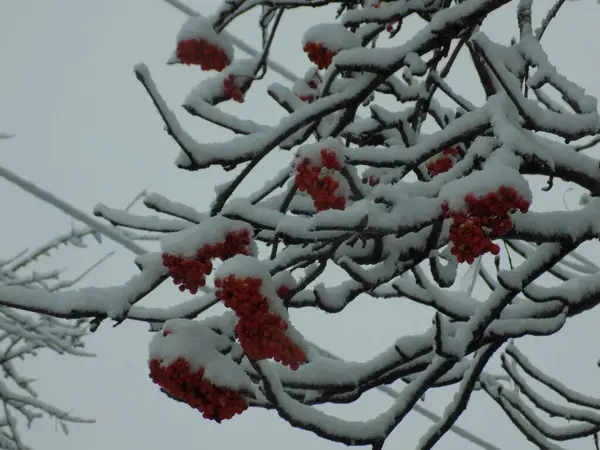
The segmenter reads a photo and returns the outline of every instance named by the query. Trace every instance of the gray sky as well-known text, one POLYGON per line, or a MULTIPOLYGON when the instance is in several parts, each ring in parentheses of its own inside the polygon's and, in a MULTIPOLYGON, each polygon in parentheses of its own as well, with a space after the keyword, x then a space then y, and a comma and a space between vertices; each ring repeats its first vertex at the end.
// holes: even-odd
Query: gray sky
MULTIPOLYGON (((145 62, 150 68, 161 91, 186 128, 200 141, 226 140, 229 135, 184 113, 179 107, 188 91, 205 76, 195 68, 164 65, 184 16, 159 0, 107 0, 103 2, 6 0, 0 4, 0 131, 17 133, 14 140, 0 142, 3 165, 89 213, 98 201, 117 208, 123 207, 144 188, 203 210, 212 198, 212 186, 231 177, 220 170, 190 173, 178 170, 173 163, 178 151, 133 73, 134 63, 145 62)), ((36 449, 95 450, 114 448, 161 450, 168 446, 229 449, 243 444, 246 449, 279 448, 285 445, 288 450, 341 448, 307 432, 294 430, 274 413, 254 409, 220 425, 204 420, 197 412, 164 396, 147 377, 147 326, 130 322, 113 329, 107 322, 88 341, 89 350, 99 354, 95 360, 42 355, 27 366, 27 376, 41 376, 37 386, 40 396, 80 415, 97 419, 97 425, 73 425, 67 438, 51 420, 40 421, 24 436, 36 449)), ((429 323, 432 313, 405 300, 381 301, 363 299, 335 316, 303 310, 292 315, 293 322, 307 337, 346 358, 364 361, 401 335, 421 332, 429 323)), ((600 396, 597 341, 599 312, 572 319, 557 337, 519 340, 520 347, 544 370, 588 394, 600 396)), ((600 8, 593 0, 566 4, 544 38, 552 62, 566 75, 597 97, 600 93, 597 49, 600 8)), ((6 256, 68 230, 72 220, 0 180, 0 204, 2 208, 0 255, 6 256)), ((478 392, 458 423, 503 448, 532 449, 494 403, 478 392)), ((299 39, 308 24, 331 20, 311 9, 286 15, 273 51, 274 58, 300 75, 308 66, 299 39)), ((228 105, 225 109, 267 124, 277 123, 283 112, 263 91, 270 82, 287 82, 272 74, 249 94, 246 105, 228 105)), ((131 255, 119 248, 119 253, 84 283, 110 286, 128 279, 136 270, 131 255)), ((388 407, 390 399, 373 391, 355 405, 326 407, 327 411, 352 419, 367 418, 388 407)), ((117 247, 109 243, 101 248, 90 240, 91 252, 66 250, 52 262, 75 276, 77 270, 117 247)), ((386 448, 411 448, 430 423, 413 413, 394 432, 386 448)), ((515 32, 514 4, 492 17, 484 30, 505 44, 515 32)), ((478 89, 474 92, 472 75, 464 58, 448 78, 464 96, 477 103, 483 99, 478 89)), ((256 46, 261 42, 253 13, 234 22, 230 30, 256 46)), ((562 184, 547 195, 538 191, 544 180, 534 183, 535 209, 562 208, 562 184)), ((186 298, 168 286, 159 290, 143 304, 165 306, 186 298)), ((425 404, 440 413, 454 391, 442 390, 428 394, 425 404)), ((439 443, 440 450, 477 448, 449 434, 439 443)), ((212 13, 218 1, 199 1, 190 5, 204 13, 212 13)), ((262 165, 262 174, 277 170, 283 159, 274 157, 262 165)), ((567 204, 575 205, 579 197, 575 192, 566 193, 567 204)), ((594 443, 588 440, 568 448, 591 448, 594 443)), ((540 21, 540 10, 536 10, 535 23, 540 21)))

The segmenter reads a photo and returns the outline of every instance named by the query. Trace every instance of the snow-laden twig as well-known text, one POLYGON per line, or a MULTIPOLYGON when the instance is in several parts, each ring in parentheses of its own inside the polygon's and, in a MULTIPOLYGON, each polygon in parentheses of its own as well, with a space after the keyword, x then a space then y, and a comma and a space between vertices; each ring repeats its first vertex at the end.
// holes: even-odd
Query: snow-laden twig
MULTIPOLYGON (((84 350, 84 339, 89 333, 88 321, 84 319, 62 320, 47 315, 27 314, 3 305, 0 309, 0 365, 7 381, 0 383, 0 400, 3 404, 4 420, 0 422, 0 447, 19 450, 28 449, 21 437, 22 429, 20 425, 22 417, 29 426, 32 421, 45 415, 57 421, 63 431, 68 434, 68 423, 92 423, 95 421, 78 417, 40 399, 34 388, 34 380, 21 376, 18 361, 35 357, 41 351, 51 351, 59 355, 86 357, 94 356, 84 350)), ((107 228, 102 226, 98 230, 92 227, 73 228, 69 231, 49 240, 44 244, 30 251, 25 250, 0 263, 0 289, 18 289, 24 297, 41 293, 61 296, 64 289, 74 287, 115 252, 109 253, 71 279, 64 279, 62 271, 56 270, 42 272, 30 269, 44 257, 51 257, 51 251, 60 251, 61 246, 72 246, 87 249, 86 238, 92 235, 99 244, 107 228)), ((25 189, 52 205, 67 205, 54 197, 18 178, 19 182, 23 181, 25 189)), ((76 220, 80 215, 73 214, 74 208, 65 208, 67 213, 76 220)), ((124 239, 131 240, 143 237, 130 232, 124 239)), ((131 207, 140 199, 138 195, 127 208, 131 207)), ((132 241, 127 249, 132 250, 136 247, 132 241)))
POLYGON ((97 230, 102 230, 104 235, 125 247, 138 255, 146 253, 144 249, 128 239, 115 229, 109 227, 103 223, 93 219, 47 191, 40 188, 3 167, 0 167, 0 176, 41 200, 51 205, 91 227, 97 230))
MULTIPOLYGON (((20 450, 28 448, 21 438, 20 417, 25 419, 28 426, 34 420, 45 415, 57 420, 64 431, 68 432, 67 423, 93 423, 93 420, 80 418, 39 399, 37 393, 32 387, 33 380, 22 377, 19 373, 17 361, 22 359, 35 357, 40 350, 50 350, 60 355, 67 354, 75 356, 93 356, 83 350, 83 339, 88 333, 85 320, 61 320, 47 316, 21 313, 9 307, 2 306, 0 310, 0 366, 7 380, 0 383, 0 401, 2 401, 5 421, 0 426, 3 441, 2 448, 14 448, 20 450), (25 393, 18 393, 19 389, 25 393)), ((5 268, 0 277, 0 289, 6 286, 15 289, 22 289, 26 292, 44 291, 43 277, 34 274, 20 275, 25 265, 21 265, 18 271, 5 268)), ((79 281, 102 261, 101 260, 74 280, 70 281, 60 280, 48 290, 58 291, 79 281)))

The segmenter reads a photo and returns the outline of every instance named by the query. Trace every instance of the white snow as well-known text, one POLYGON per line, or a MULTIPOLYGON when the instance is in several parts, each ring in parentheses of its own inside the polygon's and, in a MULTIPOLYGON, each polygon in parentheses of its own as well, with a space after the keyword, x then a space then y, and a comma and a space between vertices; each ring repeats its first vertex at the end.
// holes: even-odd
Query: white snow
MULTIPOLYGON (((247 135, 235 138, 225 142, 199 144, 186 132, 182 129, 175 116, 167 107, 161 98, 159 104, 161 111, 165 112, 170 127, 175 130, 176 135, 185 143, 183 151, 177 162, 184 167, 192 160, 198 167, 207 167, 213 164, 229 164, 233 161, 248 161, 267 149, 271 149, 280 143, 282 135, 287 137, 306 127, 305 123, 309 123, 312 118, 316 118, 325 110, 330 110, 337 105, 342 105, 348 97, 356 93, 362 85, 373 79, 375 75, 368 74, 356 80, 352 88, 343 93, 333 94, 297 110, 282 119, 277 126, 247 135)), ((152 85, 153 95, 157 95, 152 85)))
POLYGON ((360 421, 347 421, 320 411, 312 406, 305 405, 295 400, 286 393, 276 372, 272 365, 265 361, 260 361, 258 364, 265 378, 268 380, 271 393, 275 396, 278 406, 283 409, 288 416, 298 423, 301 423, 314 429, 322 429, 330 433, 348 438, 359 442, 385 434, 385 427, 389 424, 389 417, 382 417, 378 420, 360 421))
POLYGON ((486 330, 486 334, 490 336, 498 336, 518 338, 527 335, 541 336, 554 334, 560 330, 566 322, 567 317, 566 312, 555 317, 545 318, 523 318, 525 319, 512 318, 508 320, 495 320, 486 330))
POLYGON ((308 218, 296 216, 287 215, 279 222, 276 229, 275 228, 276 233, 296 239, 302 239, 308 241, 318 241, 322 239, 332 239, 341 236, 345 232, 336 230, 328 231, 314 231, 314 222, 312 218, 308 218))
POLYGON ((456 137, 477 129, 487 128, 489 124, 489 114, 486 108, 480 108, 450 122, 447 127, 421 140, 407 149, 404 145, 393 145, 387 148, 367 146, 355 149, 347 155, 347 162, 357 164, 366 163, 374 167, 398 167, 404 165, 411 165, 418 161, 422 163, 430 157, 438 153, 451 143, 456 142, 456 137))
POLYGON ((290 272, 284 270, 276 273, 272 278, 274 285, 278 288, 284 286, 290 289, 295 289, 298 284, 296 280, 290 272))
POLYGON ((424 8, 426 7, 421 0, 406 2, 394 2, 382 0, 371 4, 379 4, 379 8, 370 7, 348 10, 341 16, 341 21, 345 26, 374 22, 385 22, 390 20, 393 15, 404 17, 410 14, 416 9, 424 8))
POLYGON ((539 246, 533 254, 526 260, 518 266, 510 270, 503 270, 498 273, 498 278, 501 283, 511 289, 518 290, 522 290, 524 286, 524 280, 534 271, 539 267, 549 262, 557 256, 562 250, 562 245, 555 243, 547 243, 539 246))
POLYGON ((461 210, 466 208, 465 195, 472 194, 476 197, 484 196, 490 192, 496 192, 501 186, 512 187, 527 201, 531 203, 533 199, 533 196, 526 179, 521 175, 519 171, 510 167, 499 165, 486 165, 483 170, 472 172, 469 176, 459 179, 451 181, 443 186, 439 194, 440 201, 448 201, 451 210, 461 210))
POLYGON ((285 219, 287 216, 274 208, 268 208, 268 202, 266 201, 257 206, 254 205, 245 199, 233 199, 227 203, 222 210, 222 214, 227 217, 236 218, 246 221, 250 223, 260 224, 261 228, 274 229, 278 226, 279 222, 285 219))
POLYGON ((405 59, 405 63, 408 67, 413 75, 420 76, 424 75, 427 70, 427 65, 423 59, 416 53, 411 52, 406 55, 405 59))
POLYGON ((125 227, 134 228, 140 230, 169 232, 178 231, 185 229, 190 225, 189 221, 180 219, 169 219, 157 216, 143 216, 137 215, 124 211, 109 208, 100 203, 95 206, 94 210, 94 214, 102 217, 111 222, 125 227))
POLYGON ((177 202, 172 201, 161 195, 156 193, 150 193, 145 196, 143 201, 145 206, 158 211, 167 213, 173 216, 178 217, 193 222, 198 223, 207 218, 207 215, 196 210, 190 206, 177 202))
POLYGON ((572 306, 576 306, 580 303, 600 292, 600 276, 596 273, 591 275, 576 276, 564 282, 558 286, 547 287, 541 286, 528 286, 525 292, 530 292, 538 298, 559 298, 567 302, 572 306))
POLYGON ((312 222, 311 229, 347 229, 357 227, 361 221, 369 218, 372 213, 377 215, 377 206, 367 201, 360 201, 348 206, 342 210, 327 210, 319 212, 312 217, 312 222))
POLYGON ((162 252, 178 255, 184 257, 194 257, 197 251, 206 245, 213 245, 225 241, 227 234, 243 230, 247 230, 251 237, 254 231, 253 227, 245 222, 233 220, 220 216, 216 216, 205 220, 196 226, 192 226, 176 233, 171 233, 160 239, 162 252))
MULTIPOLYGON (((243 84, 248 83, 249 79, 254 78, 254 73, 258 65, 259 61, 254 58, 245 58, 236 60, 222 71, 207 78, 202 81, 188 93, 184 101, 183 105, 195 108, 202 102, 213 104, 214 100, 224 96, 224 80, 231 75, 235 75, 235 84, 239 87, 243 84)), ((251 131, 258 131, 263 128, 256 128, 251 131)))
MULTIPOLYGON (((533 377, 566 399, 570 399, 573 403, 595 409, 600 409, 600 401, 596 398, 578 392, 568 387, 560 381, 549 376, 548 374, 534 366, 528 358, 518 349, 513 340, 506 346, 506 354, 513 358, 514 362, 506 364, 507 368, 514 374, 516 374, 514 367, 515 362, 524 369, 533 377)), ((592 411, 585 411, 578 408, 578 415, 589 415, 590 418, 594 417, 590 422, 600 422, 599 414, 592 411)), ((515 379, 520 380, 521 376, 516 376, 515 379)), ((566 414, 566 418, 572 414, 566 414)))
POLYGON ((338 162, 343 166, 346 158, 346 153, 347 149, 338 138, 327 137, 329 138, 322 139, 316 143, 303 145, 298 148, 296 154, 296 160, 298 163, 305 159, 305 158, 310 160, 312 164, 319 165, 321 164, 321 151, 326 150, 331 152, 335 155, 338 162))
MULTIPOLYGON (((577 114, 558 113, 547 109, 542 109, 538 103, 521 95, 519 81, 509 70, 498 56, 493 42, 483 32, 478 32, 471 39, 486 55, 495 72, 502 79, 503 85, 508 91, 512 99, 516 99, 519 107, 524 116, 521 120, 528 119, 535 120, 538 130, 551 131, 555 134, 565 137, 579 137, 584 134, 596 134, 600 129, 600 116, 596 110, 587 111, 591 105, 589 101, 584 99, 582 112, 577 114)), ((570 92, 577 95, 582 92, 575 92, 570 85, 570 92)), ((551 74, 551 68, 546 66, 547 74, 551 74)), ((554 83, 556 87, 560 88, 561 84, 559 79, 559 83, 554 83)), ((541 58, 537 59, 542 62, 541 58)))
MULTIPOLYGON (((197 16, 190 18, 183 24, 178 33, 176 39, 177 45, 180 41, 203 39, 218 47, 224 51, 230 61, 234 61, 234 48, 230 39, 223 34, 216 32, 211 23, 211 22, 203 17, 197 16)), ((176 53, 170 57, 168 63, 179 62, 176 53)))
POLYGON ((568 79, 557 71, 556 67, 551 64, 546 53, 543 49, 539 40, 532 35, 522 36, 518 44, 518 47, 524 57, 534 63, 538 70, 529 80, 530 85, 535 85, 537 80, 550 82, 562 95, 564 99, 570 102, 575 102, 578 109, 584 113, 597 113, 598 101, 595 97, 585 93, 585 90, 568 79))
POLYGON ((81 312, 85 312, 91 316, 101 316, 105 315, 110 318, 119 319, 128 317, 133 305, 154 288, 158 280, 166 275, 166 270, 163 265, 159 253, 143 255, 145 262, 141 273, 135 274, 126 282, 120 285, 100 288, 94 287, 83 288, 76 290, 50 292, 44 289, 31 289, 18 286, 7 286, 0 283, 0 297, 4 305, 16 307, 27 311, 40 312, 59 317, 71 317, 81 312))
POLYGON ((195 373, 199 368, 204 368, 204 376, 216 386, 239 391, 254 392, 252 381, 242 368, 232 360, 230 356, 224 355, 219 352, 230 347, 232 343, 227 336, 217 334, 204 323, 193 320, 183 319, 172 319, 165 322, 161 330, 154 335, 149 344, 149 361, 156 359, 161 362, 161 366, 165 367, 175 362, 178 358, 182 358, 190 364, 190 370, 195 373), (165 332, 171 332, 165 336, 165 332))
POLYGON ((598 219, 600 216, 600 201, 595 199, 583 209, 572 211, 553 211, 541 213, 535 212, 528 212, 527 214, 517 213, 513 215, 514 228, 516 231, 527 232, 544 236, 549 242, 555 234, 564 237, 568 237, 575 241, 592 234, 596 235, 600 233, 600 228, 598 219), (544 225, 543 229, 539 229, 542 222, 544 225))
POLYGON ((304 34, 302 38, 302 44, 304 45, 310 42, 320 43, 329 50, 335 52, 360 46, 361 44, 360 38, 339 23, 321 23, 323 24, 312 25, 304 34))

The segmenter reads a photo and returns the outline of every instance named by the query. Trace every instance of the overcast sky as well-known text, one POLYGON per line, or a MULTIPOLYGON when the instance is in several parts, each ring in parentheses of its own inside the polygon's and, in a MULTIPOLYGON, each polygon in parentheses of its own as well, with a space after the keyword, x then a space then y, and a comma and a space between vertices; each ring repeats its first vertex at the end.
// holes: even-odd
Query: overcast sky
MULTIPOLYGON (((0 131, 17 133, 13 140, 0 142, 0 163, 89 213, 98 201, 112 207, 123 207, 144 188, 203 210, 211 199, 213 186, 232 177, 219 169, 189 174, 173 166, 179 148, 165 133, 160 119, 133 73, 135 63, 146 62, 160 89, 189 132, 202 141, 224 141, 229 135, 184 113, 178 106, 203 75, 195 68, 164 65, 185 16, 159 0, 148 1, 4 0, 0 4, 0 131)), ((147 377, 147 343, 151 336, 145 325, 127 322, 115 329, 107 322, 86 342, 98 358, 88 359, 43 355, 25 366, 27 377, 41 377, 36 385, 42 397, 79 415, 97 419, 96 425, 73 425, 67 438, 51 420, 37 422, 24 438, 36 449, 87 450, 125 449, 164 450, 167 446, 220 449, 247 448, 329 449, 342 448, 304 431, 295 431, 273 412, 253 410, 220 425, 202 419, 199 413, 162 395, 147 377)), ((356 301, 340 315, 332 316, 303 310, 292 315, 293 322, 310 339, 347 358, 365 361, 402 334, 418 333, 428 326, 433 312, 411 304, 408 300, 378 301, 367 299, 356 301)), ((581 390, 600 396, 598 360, 598 311, 571 320, 557 337, 519 340, 519 346, 544 370, 581 390)), ((598 50, 600 8, 594 1, 567 3, 543 39, 552 61, 565 74, 596 96, 600 95, 598 50)), ((73 221, 0 179, 0 256, 5 257, 69 229, 73 221)), ((53 261, 54 267, 66 267, 70 276, 113 249, 118 254, 86 280, 86 285, 115 285, 136 273, 131 254, 110 243, 100 247, 90 240, 90 252, 65 250, 53 261)), ((503 448, 532 449, 494 403, 478 392, 458 423, 503 448)), ((276 60, 300 75, 308 68, 299 39, 308 24, 333 20, 317 10, 309 9, 285 15, 272 55, 276 60)), ((266 124, 277 123, 283 112, 264 92, 269 82, 288 82, 271 73, 247 98, 247 105, 227 105, 227 110, 266 124)), ((411 449, 430 423, 414 412, 395 430, 386 449, 411 449)), ((367 418, 389 407, 390 399, 375 391, 365 395, 357 405, 325 408, 345 418, 367 418)), ((515 33, 515 2, 486 22, 485 32, 506 44, 515 33)), ((464 57, 448 77, 461 93, 477 104, 483 99, 464 57)), ((261 41, 253 13, 234 22, 230 30, 257 47, 261 41)), ((541 179, 534 185, 535 209, 561 208, 564 184, 547 194, 540 193, 541 179)), ((184 298, 169 286, 159 289, 145 305, 170 305, 184 298)), ((452 395, 452 389, 429 393, 424 404, 439 413, 452 395)), ((449 434, 439 443, 439 450, 478 448, 449 434)), ((283 160, 275 156, 261 166, 261 175, 277 170, 283 160)), ((204 13, 211 13, 219 2, 202 0, 190 5, 204 13)), ((567 204, 576 205, 578 192, 566 192, 567 204)), ((593 448, 590 439, 568 448, 593 448)), ((534 20, 539 24, 541 11, 536 9, 534 20)), ((538 1, 534 4, 549 7, 552 2, 538 1)))

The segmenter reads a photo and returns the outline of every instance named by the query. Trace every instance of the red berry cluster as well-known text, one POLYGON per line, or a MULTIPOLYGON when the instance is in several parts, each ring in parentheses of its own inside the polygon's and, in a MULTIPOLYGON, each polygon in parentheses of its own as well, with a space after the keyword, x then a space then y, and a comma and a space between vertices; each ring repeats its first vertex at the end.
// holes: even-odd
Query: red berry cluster
POLYGON ((303 349, 292 341, 290 337, 285 334, 288 324, 273 313, 269 313, 262 318, 261 322, 256 322, 240 319, 235 329, 244 350, 248 356, 256 360, 271 358, 293 370, 297 370, 299 366, 307 361, 307 356, 303 349))
POLYGON ((203 367, 193 373, 188 362, 182 358, 178 359, 168 366, 162 368, 160 360, 153 359, 150 363, 150 378, 157 384, 174 397, 182 400, 192 407, 200 411, 205 418, 220 422, 231 418, 235 415, 244 412, 249 406, 240 393, 229 389, 216 387, 207 379, 203 377, 204 373, 203 367))
POLYGON ((239 319, 235 329, 243 349, 250 358, 260 360, 271 358, 295 370, 308 359, 305 352, 287 336, 288 323, 276 314, 270 311, 267 299, 261 292, 262 279, 249 277, 239 278, 234 275, 229 275, 224 278, 215 280, 215 285, 218 289, 216 295, 224 304, 235 312, 239 319))
POLYGON ((297 173, 295 179, 296 185, 301 192, 307 192, 313 200, 317 211, 323 211, 329 209, 344 209, 346 200, 344 196, 336 196, 335 193, 339 187, 340 183, 328 174, 322 176, 321 171, 322 167, 330 170, 337 171, 341 170, 341 165, 337 158, 335 152, 325 149, 321 149, 321 165, 312 165, 310 158, 305 158, 301 163, 296 165, 296 169, 297 173))
POLYGON ((442 151, 442 156, 433 160, 426 164, 426 168, 430 176, 433 177, 441 173, 444 173, 448 171, 453 167, 454 163, 453 157, 455 157, 459 154, 458 149, 454 148, 447 148, 442 151))
POLYGON ((212 272, 213 268, 212 259, 217 258, 224 261, 238 254, 249 255, 250 236, 247 228, 239 231, 228 233, 224 242, 211 245, 206 245, 197 251, 195 258, 184 258, 180 256, 167 253, 163 253, 162 257, 162 261, 172 279, 174 284, 179 286, 179 291, 189 290, 191 294, 195 295, 200 287, 206 286, 206 276, 212 272))
POLYGON ((519 210, 525 214, 529 208, 529 202, 520 196, 514 188, 502 186, 495 192, 491 192, 477 199, 473 194, 466 195, 467 211, 451 211, 447 201, 442 204, 443 217, 452 218, 453 222, 450 229, 450 239, 452 243, 451 253, 456 256, 458 263, 465 262, 472 264, 477 257, 489 252, 495 255, 499 253, 500 247, 489 239, 484 228, 488 229, 498 236, 504 236, 513 228, 513 222, 509 215, 519 210))
POLYGON ((244 95, 239 88, 236 83, 236 79, 235 75, 231 74, 226 78, 224 79, 223 84, 224 91, 225 95, 228 99, 232 99, 239 103, 244 103, 244 95))
POLYGON ((212 43, 202 38, 181 40, 177 46, 177 57, 182 63, 190 65, 199 65, 203 71, 215 70, 220 72, 231 63, 225 51, 212 43))
POLYGON ((307 42, 304 47, 304 52, 306 52, 309 59, 311 61, 317 65, 319 69, 324 69, 330 66, 333 58, 337 52, 334 52, 326 48, 322 43, 316 42, 307 42))
POLYGON ((213 266, 212 261, 198 258, 190 259, 167 253, 163 253, 162 258, 162 263, 168 270, 168 272, 172 279, 174 284, 179 286, 179 291, 189 290, 191 294, 195 295, 200 287, 204 287, 206 283, 205 278, 212 272, 213 266))
POLYGON ((396 19, 386 25, 386 31, 390 33, 394 30, 394 25, 398 23, 399 21, 400 20, 396 19))
POLYGON ((298 97, 300 100, 304 102, 311 103, 315 100, 315 96, 311 95, 299 95, 298 97))
POLYGON ((378 177, 374 176, 370 176, 367 181, 370 186, 374 186, 378 185, 380 181, 378 177))
POLYGON ((282 285, 277 289, 277 295, 282 299, 286 299, 290 298, 293 291, 288 286, 282 285))
MULTIPOLYGON (((311 103, 316 99, 316 96, 311 94, 307 94, 309 95, 298 95, 299 99, 304 102, 311 103)), ((307 84, 307 85, 310 89, 315 90, 319 87, 316 81, 314 81, 310 80, 307 84)))

